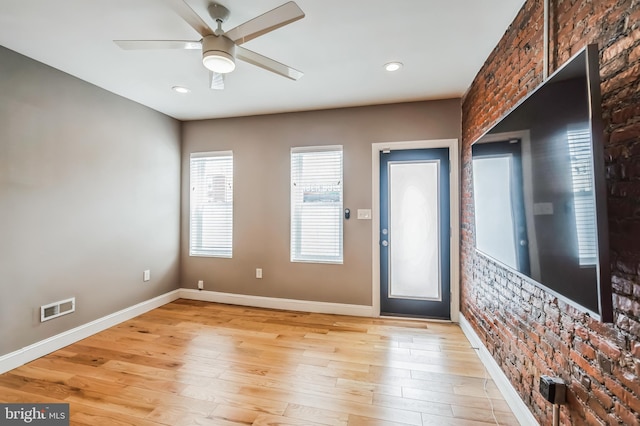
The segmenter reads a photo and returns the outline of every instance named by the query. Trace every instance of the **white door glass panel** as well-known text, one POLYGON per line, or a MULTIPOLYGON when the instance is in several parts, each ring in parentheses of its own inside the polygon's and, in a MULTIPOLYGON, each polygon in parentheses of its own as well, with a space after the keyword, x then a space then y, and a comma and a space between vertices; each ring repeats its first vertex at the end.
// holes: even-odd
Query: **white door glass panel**
POLYGON ((439 162, 435 161, 409 163, 389 163, 389 263, 390 267, 389 278, 389 297, 440 300, 441 293, 439 246, 439 162))
POLYGON ((514 233, 514 222, 510 184, 512 173, 511 156, 497 156, 488 158, 481 158, 473 160, 474 198, 474 203, 476 223, 476 245, 481 251, 495 259, 499 259, 511 267, 517 270, 517 263, 516 240, 514 233))

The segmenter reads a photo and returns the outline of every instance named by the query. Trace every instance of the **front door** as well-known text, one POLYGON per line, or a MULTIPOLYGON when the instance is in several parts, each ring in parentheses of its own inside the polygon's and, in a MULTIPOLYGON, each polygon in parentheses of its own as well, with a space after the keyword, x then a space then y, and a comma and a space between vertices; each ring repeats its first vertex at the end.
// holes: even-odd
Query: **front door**
POLYGON ((444 148, 400 150, 380 153, 380 234, 380 303, 382 315, 389 315, 444 319, 450 319, 450 251, 449 148, 444 148))

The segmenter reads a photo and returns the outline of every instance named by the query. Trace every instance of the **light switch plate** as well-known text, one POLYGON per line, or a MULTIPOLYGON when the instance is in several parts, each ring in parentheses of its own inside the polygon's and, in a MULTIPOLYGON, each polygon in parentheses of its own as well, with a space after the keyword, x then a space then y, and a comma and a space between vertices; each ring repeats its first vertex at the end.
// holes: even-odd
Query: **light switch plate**
POLYGON ((150 281, 150 270, 144 270, 143 273, 143 281, 145 282, 150 281))
POLYGON ((371 215, 371 209, 358 209, 357 212, 357 218, 363 220, 369 220, 372 218, 371 215))

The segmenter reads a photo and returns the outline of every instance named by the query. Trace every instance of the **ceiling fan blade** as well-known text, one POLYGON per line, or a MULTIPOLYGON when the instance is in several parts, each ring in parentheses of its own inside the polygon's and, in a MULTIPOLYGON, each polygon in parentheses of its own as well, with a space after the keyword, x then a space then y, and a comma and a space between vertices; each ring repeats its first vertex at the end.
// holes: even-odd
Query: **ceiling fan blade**
POLYGON ((167 5, 203 37, 214 34, 214 32, 207 24, 191 7, 185 0, 164 0, 167 5))
POLYGON ((175 40, 114 40, 114 43, 118 45, 121 49, 128 50, 144 50, 167 49, 201 49, 201 41, 175 40))
POLYGON ((212 72, 210 70, 210 88, 214 90, 223 90, 224 88, 224 82, 225 76, 224 74, 212 72))
POLYGON ((246 62, 272 72, 293 80, 299 80, 304 74, 304 73, 274 60, 239 46, 236 46, 236 57, 246 62))
POLYGON ((225 33, 225 35, 239 45, 293 22, 303 18, 305 14, 295 2, 291 1, 282 5, 255 18, 244 23, 225 33))

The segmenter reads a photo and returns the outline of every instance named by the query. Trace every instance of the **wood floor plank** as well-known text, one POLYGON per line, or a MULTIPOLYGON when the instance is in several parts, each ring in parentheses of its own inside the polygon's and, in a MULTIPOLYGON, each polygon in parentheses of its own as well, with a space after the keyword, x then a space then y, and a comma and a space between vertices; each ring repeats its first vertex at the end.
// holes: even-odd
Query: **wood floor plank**
POLYGON ((251 425, 260 414, 260 412, 223 405, 218 405, 211 415, 213 419, 223 420, 228 422, 232 422, 251 425))
MULTIPOLYGON (((402 397, 408 399, 413 399, 430 402, 443 403, 453 405, 460 405, 471 408, 485 408, 488 404, 486 397, 464 396, 442 392, 437 388, 433 388, 433 390, 424 390, 404 387, 402 393, 402 397)), ((497 400, 499 401, 492 401, 495 411, 507 412, 511 411, 505 401, 497 400)))
POLYGON ((110 395, 93 391, 83 391, 83 392, 67 396, 64 400, 72 405, 79 403, 108 411, 112 411, 143 419, 155 408, 152 404, 136 400, 121 398, 116 395, 110 395))
MULTIPOLYGON (((489 422, 474 420, 446 417, 431 414, 423 413, 422 416, 423 422, 423 426, 497 426, 493 419, 489 422)), ((499 423, 500 426, 516 425, 518 423, 499 423)))
POLYGON ((348 401, 371 404, 374 392, 364 389, 356 389, 338 388, 332 385, 328 386, 311 382, 299 381, 281 381, 270 378, 247 375, 248 374, 226 373, 220 376, 221 380, 229 381, 240 386, 245 386, 249 385, 261 388, 265 388, 288 392, 297 392, 312 395, 325 396, 330 395, 334 398, 344 401, 348 401))
POLYGON ((71 425, 109 425, 164 426, 197 425, 235 426, 241 425, 346 426, 452 425, 485 426, 495 424, 494 415, 501 425, 517 425, 516 419, 458 326, 452 324, 396 319, 368 318, 251 308, 179 299, 8 372, 0 376, 0 402, 47 402, 70 403, 71 425))
POLYGON ((289 404, 287 409, 284 414, 285 417, 293 418, 294 419, 318 423, 323 425, 332 426, 347 426, 349 419, 348 413, 320 409, 303 405, 295 404, 289 404))
POLYGON ((253 424, 255 426, 323 426, 320 423, 312 422, 308 420, 301 420, 282 416, 268 415, 261 415, 256 418, 253 424))
POLYGON ((392 421, 385 421, 378 419, 363 416, 349 415, 348 426, 407 426, 407 423, 400 423, 392 421))
POLYGON ((506 413, 498 411, 493 411, 489 408, 467 407, 458 405, 456 406, 452 406, 455 418, 467 420, 475 420, 487 422, 487 423, 496 422, 503 425, 510 425, 517 424, 517 421, 511 412, 506 413))
POLYGON ((247 393, 241 385, 232 384, 228 382, 225 386, 219 382, 212 386, 188 386, 181 394, 181 396, 214 402, 220 404, 246 410, 279 415, 283 414, 287 406, 286 402, 258 396, 247 393))
POLYGON ((70 404, 70 423, 74 425, 99 426, 156 426, 165 424, 151 421, 116 411, 102 409, 78 403, 70 404))
POLYGON ((364 391, 365 390, 374 393, 379 393, 381 394, 402 397, 402 386, 398 385, 395 386, 393 385, 374 383, 365 381, 349 380, 341 378, 337 380, 336 387, 340 388, 364 391))
POLYGON ((451 404, 427 401, 416 400, 400 397, 378 394, 374 394, 373 405, 384 407, 391 407, 414 412, 438 415, 444 417, 454 417, 451 404))

